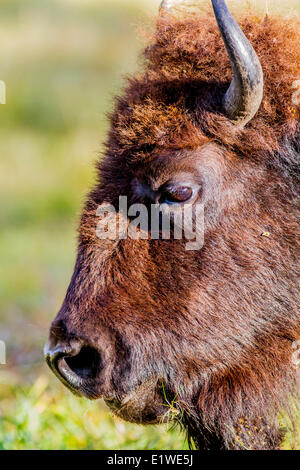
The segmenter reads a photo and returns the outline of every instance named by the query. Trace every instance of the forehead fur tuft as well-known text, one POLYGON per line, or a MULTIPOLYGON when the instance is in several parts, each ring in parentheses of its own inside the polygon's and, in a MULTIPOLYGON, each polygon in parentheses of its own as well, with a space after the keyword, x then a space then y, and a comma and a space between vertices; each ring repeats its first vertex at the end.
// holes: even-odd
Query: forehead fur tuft
POLYGON ((237 131, 222 113, 222 98, 231 80, 231 66, 215 18, 211 14, 206 16, 189 15, 179 19, 169 15, 163 15, 158 19, 156 32, 151 43, 144 52, 145 62, 143 71, 137 77, 129 79, 127 88, 123 97, 118 99, 116 108, 112 118, 112 126, 108 146, 110 154, 135 157, 148 154, 155 148, 195 148, 208 137, 218 140, 246 154, 262 150, 273 150, 277 148, 283 135, 293 135, 299 127, 300 106, 296 105, 294 84, 300 77, 300 30, 298 20, 266 17, 263 21, 251 16, 238 21, 243 30, 253 45, 260 59, 264 72, 265 81, 263 102, 257 116, 241 131, 237 131))

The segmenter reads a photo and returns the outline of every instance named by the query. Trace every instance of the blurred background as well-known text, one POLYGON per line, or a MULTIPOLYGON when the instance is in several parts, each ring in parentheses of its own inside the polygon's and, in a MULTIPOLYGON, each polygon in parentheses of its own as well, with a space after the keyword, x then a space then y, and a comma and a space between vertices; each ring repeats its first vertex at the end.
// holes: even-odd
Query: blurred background
MULTIPOLYGON (((0 77, 7 85, 7 105, 0 105, 0 339, 6 343, 7 365, 0 365, 0 449, 187 449, 187 444, 179 429, 171 429, 167 426, 141 427, 115 420, 103 403, 75 398, 56 380, 43 362, 42 348, 47 338, 49 324, 61 305, 73 268, 76 250, 76 229, 82 203, 94 177, 94 161, 99 158, 108 128, 106 114, 112 107, 114 95, 120 92, 123 76, 136 70, 140 62, 139 55, 144 45, 144 36, 141 32, 141 25, 146 31, 154 27, 154 16, 158 9, 159 0, 0 0, 0 77)), ((227 2, 236 11, 240 6, 251 7, 261 16, 268 10, 300 15, 299 0, 290 0, 283 5, 281 0, 232 1, 227 2)), ((284 448, 300 448, 300 444, 287 437, 284 448)))

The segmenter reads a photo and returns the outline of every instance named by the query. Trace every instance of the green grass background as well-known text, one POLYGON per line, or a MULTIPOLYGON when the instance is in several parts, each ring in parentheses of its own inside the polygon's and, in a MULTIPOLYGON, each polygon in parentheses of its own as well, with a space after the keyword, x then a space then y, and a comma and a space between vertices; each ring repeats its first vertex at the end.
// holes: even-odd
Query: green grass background
MULTIPOLYGON (((142 427, 116 420, 102 402, 91 402, 73 397, 52 375, 43 362, 42 348, 47 338, 49 323, 59 309, 72 272, 76 249, 76 226, 84 197, 94 178, 93 163, 101 152, 108 126, 105 115, 111 108, 114 94, 120 90, 123 75, 133 72, 139 64, 138 55, 145 43, 140 30, 141 25, 151 26, 159 0, 0 0, 0 78, 7 84, 7 105, 0 105, 0 339, 7 343, 7 365, 0 365, 0 449, 183 449, 188 447, 183 434, 176 430, 168 430, 166 426, 142 427)), ((267 6, 281 12, 284 8, 279 1, 256 1, 248 2, 228 1, 233 6, 251 4, 261 15, 267 6)), ((295 12, 300 11, 298 0, 288 1, 288 9, 295 12)), ((285 448, 300 448, 299 443, 287 438, 285 448)))

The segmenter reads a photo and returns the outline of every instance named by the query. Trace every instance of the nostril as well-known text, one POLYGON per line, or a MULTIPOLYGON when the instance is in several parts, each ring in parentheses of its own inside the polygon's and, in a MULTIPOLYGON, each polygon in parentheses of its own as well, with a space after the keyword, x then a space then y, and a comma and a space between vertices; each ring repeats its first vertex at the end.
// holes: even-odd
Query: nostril
POLYGON ((73 356, 65 356, 64 359, 69 368, 79 377, 83 379, 91 378, 95 378, 99 369, 101 365, 101 359, 99 353, 94 349, 88 346, 84 346, 77 355, 73 356))
POLYGON ((49 366, 58 378, 69 388, 75 392, 80 390, 86 380, 91 379, 95 379, 101 367, 101 357, 97 350, 89 346, 83 346, 81 341, 72 341, 67 344, 56 344, 53 348, 50 340, 45 347, 45 359, 49 366))

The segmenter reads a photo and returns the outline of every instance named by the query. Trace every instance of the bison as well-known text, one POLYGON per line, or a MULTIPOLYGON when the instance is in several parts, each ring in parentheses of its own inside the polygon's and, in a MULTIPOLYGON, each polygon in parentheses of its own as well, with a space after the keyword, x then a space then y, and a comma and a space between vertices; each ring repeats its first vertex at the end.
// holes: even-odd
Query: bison
POLYGON ((144 424, 175 420, 186 430, 190 445, 200 449, 279 449, 283 436, 277 414, 289 411, 297 398, 297 347, 300 336, 299 291, 299 213, 300 101, 298 91, 300 72, 299 21, 267 16, 262 20, 249 13, 237 24, 223 0, 212 0, 213 10, 200 13, 172 10, 172 1, 163 2, 150 45, 145 49, 143 71, 127 80, 123 96, 116 99, 104 156, 97 163, 98 178, 86 201, 79 225, 78 253, 73 275, 62 306, 51 326, 49 340, 45 348, 46 361, 59 379, 74 393, 93 399, 103 398, 116 415, 128 421, 144 424), (201 249, 187 250, 185 236, 174 238, 174 217, 170 237, 157 236, 127 237, 97 236, 98 208, 105 203, 118 209, 119 196, 126 196, 129 204, 171 207, 174 212, 201 204, 204 209, 204 243, 201 249))

